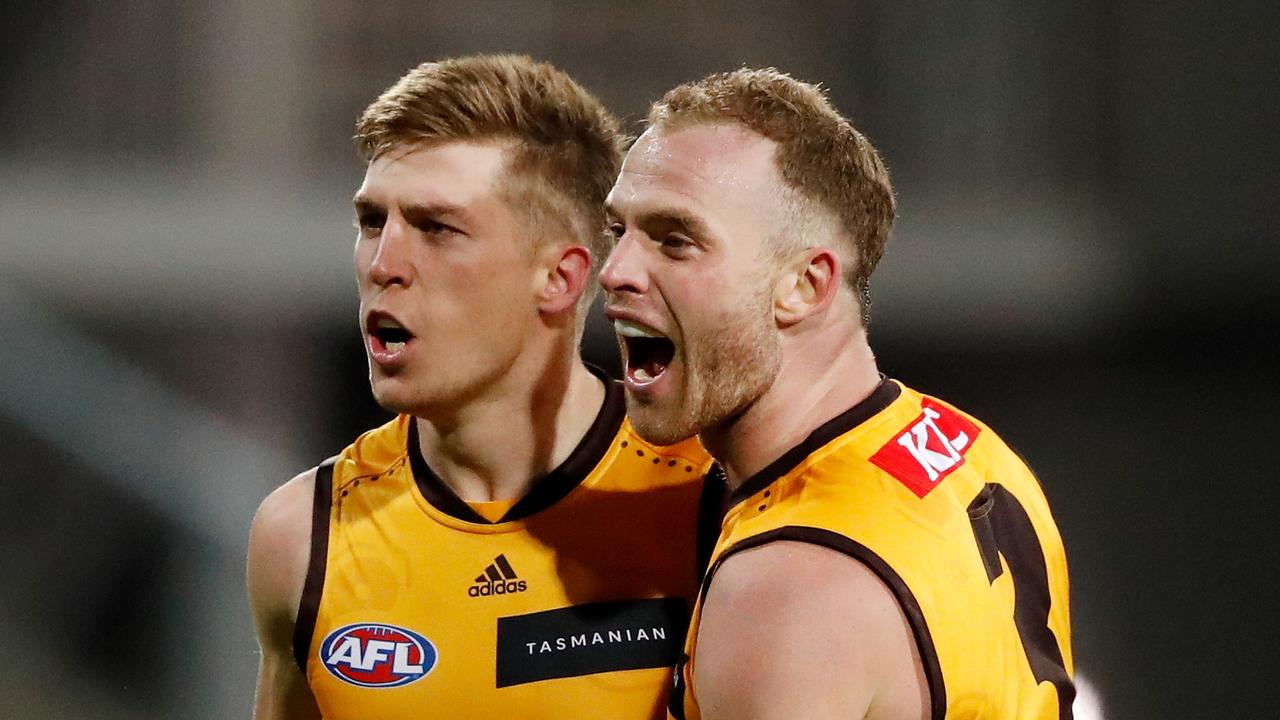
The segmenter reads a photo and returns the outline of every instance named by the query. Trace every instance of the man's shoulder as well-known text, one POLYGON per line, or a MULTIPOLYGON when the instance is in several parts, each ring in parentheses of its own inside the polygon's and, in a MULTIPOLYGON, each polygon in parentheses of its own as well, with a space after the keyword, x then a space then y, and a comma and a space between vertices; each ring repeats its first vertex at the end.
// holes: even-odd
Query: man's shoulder
POLYGON ((263 635, 279 636, 282 643, 291 628, 308 562, 317 468, 312 468, 297 475, 274 490, 260 504, 251 525, 248 550, 247 584, 251 601, 263 635))
POLYGON ((958 495, 969 497, 976 492, 983 478, 1029 475, 1025 462, 990 426, 955 405, 892 380, 902 391, 890 405, 865 423, 813 450, 791 475, 791 483, 810 487, 827 483, 840 495, 857 495, 857 504, 892 504, 910 508, 940 487, 966 486, 958 495), (946 481, 954 474, 968 479, 946 481))
POLYGON ((1005 451, 1009 451, 1008 446, 997 431, 984 419, 974 414, 949 400, 899 384, 903 389, 903 398, 907 401, 904 406, 911 409, 915 413, 914 422, 905 429, 913 429, 915 423, 923 422, 929 425, 946 426, 940 429, 944 432, 948 430, 959 432, 964 431, 971 442, 980 438, 984 445, 998 447, 1005 451))
POLYGON ((339 465, 388 465, 405 456, 407 449, 407 430, 411 417, 400 415, 379 426, 364 432, 337 454, 302 472, 277 487, 261 501, 253 523, 256 532, 260 529, 268 541, 280 533, 297 534, 300 528, 309 533, 317 476, 322 468, 330 472, 339 465))
POLYGON ((801 702, 800 710, 862 717, 873 701, 886 700, 900 707, 920 707, 927 696, 912 657, 914 638, 894 593, 872 569, 838 551, 813 543, 777 540, 733 554, 717 568, 708 589, 698 639, 699 698, 704 706, 719 699, 730 703, 754 697, 743 709, 795 702, 794 693, 801 692, 827 698, 811 707, 801 702), (778 662, 760 664, 758 659, 764 652, 778 662), (900 688, 886 696, 884 687, 900 688))
POLYGON ((711 587, 719 594, 738 603, 758 604, 777 607, 780 601, 785 604, 804 603, 833 603, 837 606, 853 601, 851 591, 873 591, 877 588, 887 589, 877 575, 860 562, 852 561, 847 554, 818 543, 784 537, 733 553, 715 568, 711 587))
MULTIPOLYGON (((319 465, 302 472, 277 487, 262 500, 253 521, 251 540, 260 540, 273 546, 288 536, 296 535, 300 529, 309 532, 315 485, 319 465)), ((335 458, 331 458, 322 464, 331 463, 335 458)))
POLYGON ((364 432, 337 455, 339 462, 353 463, 364 471, 359 474, 378 472, 395 463, 402 460, 407 456, 410 432, 414 419, 411 415, 400 414, 380 425, 364 432))

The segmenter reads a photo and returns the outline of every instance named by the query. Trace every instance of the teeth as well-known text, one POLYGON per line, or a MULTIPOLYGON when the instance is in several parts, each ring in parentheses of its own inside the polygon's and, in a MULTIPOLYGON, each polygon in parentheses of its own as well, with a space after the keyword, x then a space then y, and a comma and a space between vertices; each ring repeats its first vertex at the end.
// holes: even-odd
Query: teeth
POLYGON ((617 319, 614 323, 615 332, 619 335, 629 337, 634 337, 661 338, 665 336, 652 329, 638 323, 629 320, 617 319))
POLYGON ((653 378, 645 368, 637 368, 633 371, 633 375, 636 380, 643 383, 652 380, 653 378))
POLYGON ((399 323, 389 318, 380 318, 377 322, 375 326, 378 329, 403 329, 399 323))
POLYGON ((386 349, 391 352, 397 352, 404 348, 406 343, 402 341, 396 342, 389 342, 385 343, 386 349))

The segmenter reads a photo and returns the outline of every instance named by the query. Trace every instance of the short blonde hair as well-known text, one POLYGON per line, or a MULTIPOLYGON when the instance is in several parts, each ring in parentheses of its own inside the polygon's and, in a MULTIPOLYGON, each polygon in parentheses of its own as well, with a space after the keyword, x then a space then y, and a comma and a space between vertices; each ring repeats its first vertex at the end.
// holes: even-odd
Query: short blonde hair
POLYGON ((800 81, 772 68, 719 73, 672 89, 652 107, 647 120, 651 127, 723 123, 738 123, 777 144, 775 160, 785 189, 838 221, 838 233, 846 238, 855 257, 844 278, 856 292, 866 321, 869 304, 869 278, 883 254, 886 240, 894 219, 896 205, 887 170, 872 144, 836 110, 820 87, 800 81))
MULTIPOLYGON (((625 138, 615 117, 591 94, 560 69, 519 55, 476 55, 420 64, 411 70, 367 107, 357 122, 354 138, 359 156, 367 162, 393 149, 458 140, 514 141, 499 189, 515 210, 525 212, 541 241, 548 239, 548 232, 563 233, 591 249, 593 278, 610 249, 603 203, 620 169, 625 138)), ((595 282, 590 282, 580 307, 585 308, 594 294, 595 282)))

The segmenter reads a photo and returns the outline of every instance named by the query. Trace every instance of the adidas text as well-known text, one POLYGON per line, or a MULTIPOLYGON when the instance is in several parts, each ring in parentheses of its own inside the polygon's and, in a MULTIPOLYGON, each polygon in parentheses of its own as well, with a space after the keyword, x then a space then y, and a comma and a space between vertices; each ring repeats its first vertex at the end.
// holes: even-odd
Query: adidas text
POLYGON ((508 580, 510 581, 499 582, 489 581, 483 584, 472 585, 468 590, 468 595, 472 597, 478 597, 496 595, 511 594, 527 590, 527 582, 524 580, 508 580))

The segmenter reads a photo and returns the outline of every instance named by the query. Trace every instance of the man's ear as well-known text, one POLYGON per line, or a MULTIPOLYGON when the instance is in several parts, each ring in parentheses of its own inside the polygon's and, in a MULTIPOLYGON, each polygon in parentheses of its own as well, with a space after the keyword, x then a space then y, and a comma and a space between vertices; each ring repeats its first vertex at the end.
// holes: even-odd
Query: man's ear
POLYGON ((539 265, 536 289, 540 312, 551 314, 562 312, 573 307, 581 296, 591 278, 591 253, 582 245, 568 245, 557 249, 539 265))
POLYGON ((825 311, 835 299, 839 291, 842 272, 842 264, 836 252, 829 248, 810 248, 795 257, 775 286, 773 298, 774 318, 780 327, 789 327, 811 316, 825 311))

